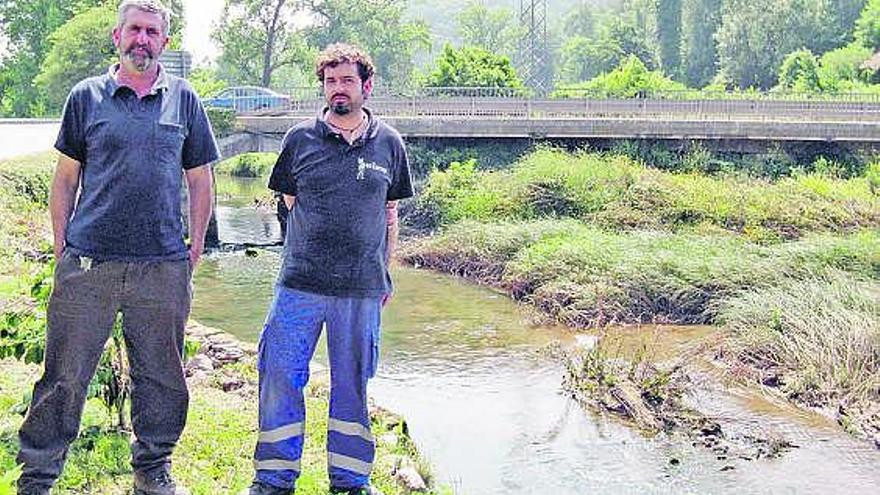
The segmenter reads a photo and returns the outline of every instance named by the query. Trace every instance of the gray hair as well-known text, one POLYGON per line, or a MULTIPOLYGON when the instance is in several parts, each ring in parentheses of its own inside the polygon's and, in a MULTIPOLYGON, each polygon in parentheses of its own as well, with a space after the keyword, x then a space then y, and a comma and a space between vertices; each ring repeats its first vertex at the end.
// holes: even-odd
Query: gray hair
POLYGON ((162 18, 164 35, 168 35, 170 28, 171 11, 158 0, 122 0, 119 5, 117 19, 117 28, 121 28, 125 22, 127 11, 133 8, 146 12, 157 14, 162 18))

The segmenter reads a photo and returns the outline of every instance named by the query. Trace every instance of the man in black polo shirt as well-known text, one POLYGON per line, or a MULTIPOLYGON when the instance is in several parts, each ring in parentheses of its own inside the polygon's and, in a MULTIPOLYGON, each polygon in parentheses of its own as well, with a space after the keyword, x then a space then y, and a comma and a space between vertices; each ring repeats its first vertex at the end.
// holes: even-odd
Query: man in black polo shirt
POLYGON ((49 302, 45 370, 35 387, 29 412, 20 430, 19 462, 25 466, 18 482, 18 494, 47 494, 61 472, 69 445, 77 434, 87 390, 117 315, 121 312, 132 383, 132 422, 135 436, 132 451, 136 495, 186 495, 170 478, 170 456, 184 426, 189 398, 182 366, 184 329, 190 308, 192 271, 203 251, 205 232, 212 205, 212 180, 209 164, 218 158, 218 151, 207 117, 196 94, 185 81, 165 73, 156 60, 167 45, 170 12, 156 0, 122 0, 112 38, 119 52, 119 62, 103 75, 83 80, 72 89, 64 109, 61 128, 55 147, 60 153, 51 191, 50 201, 56 261, 55 285, 49 302), (184 173, 190 194, 190 248, 186 248, 181 218, 180 193, 184 173))
POLYGON ((413 196, 405 148, 399 134, 362 106, 372 89, 373 64, 369 57, 357 47, 334 43, 319 55, 316 68, 328 106, 318 117, 295 126, 287 133, 268 186, 282 194, 290 210, 282 266, 273 302, 259 343, 260 401, 260 434, 255 453, 256 478, 248 493, 252 495, 290 495, 300 471, 305 415, 303 389, 309 378, 309 363, 322 328, 326 325, 331 377, 331 390, 327 446, 331 492, 358 495, 378 494, 369 482, 375 450, 367 408, 367 382, 377 370, 381 307, 391 298, 392 286, 387 266, 397 238, 397 200, 413 196))

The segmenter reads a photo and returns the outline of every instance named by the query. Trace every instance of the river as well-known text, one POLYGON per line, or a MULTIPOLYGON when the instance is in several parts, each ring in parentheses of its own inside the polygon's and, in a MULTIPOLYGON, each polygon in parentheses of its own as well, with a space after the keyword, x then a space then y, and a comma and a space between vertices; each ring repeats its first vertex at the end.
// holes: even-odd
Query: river
MULTIPOLYGON (((439 480, 465 495, 523 494, 720 493, 740 494, 789 493, 871 493, 880 481, 880 453, 866 443, 850 438, 824 417, 773 402, 747 390, 727 388, 711 378, 692 399, 701 410, 724 422, 726 432, 759 431, 764 435, 783 438, 799 446, 775 459, 748 460, 721 458, 682 435, 644 437, 613 418, 591 414, 561 392, 562 368, 545 350, 550 346, 571 346, 575 334, 566 328, 533 325, 529 311, 494 291, 439 274, 398 266, 393 271, 397 294, 383 316, 381 362, 377 376, 370 384, 370 394, 378 403, 404 415, 417 445, 434 467, 439 480)), ((209 256, 197 272, 194 317, 206 324, 223 328, 246 340, 256 340, 270 300, 279 261, 279 253, 260 249, 254 257, 235 252, 209 256)), ((278 231, 254 205, 252 196, 262 194, 263 186, 259 181, 219 178, 219 189, 224 192, 217 213, 222 240, 237 242, 275 240, 278 231)), ((707 327, 617 329, 614 334, 632 347, 648 336, 664 354, 675 354, 697 344, 715 330, 707 327)), ((327 362, 322 345, 316 359, 327 362)))

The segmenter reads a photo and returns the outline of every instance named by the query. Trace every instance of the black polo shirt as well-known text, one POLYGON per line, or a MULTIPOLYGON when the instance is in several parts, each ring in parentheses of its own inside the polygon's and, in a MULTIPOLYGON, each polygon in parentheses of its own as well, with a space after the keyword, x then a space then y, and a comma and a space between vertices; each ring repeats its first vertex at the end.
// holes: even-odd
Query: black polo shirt
POLYGON ((403 142, 398 132, 368 112, 370 124, 362 137, 350 144, 320 118, 311 119, 293 127, 285 136, 280 153, 269 182, 269 188, 296 197, 295 208, 291 211, 288 223, 280 282, 290 288, 326 295, 345 297, 378 297, 391 291, 391 282, 385 260, 386 240, 385 202, 411 197, 413 193, 407 157, 403 142))
POLYGON ((101 260, 154 261, 185 259, 187 255, 181 213, 182 171, 210 163, 218 159, 219 153, 210 125, 198 96, 185 80, 166 74, 162 68, 150 93, 140 100, 130 88, 118 85, 113 76, 117 65, 103 75, 83 80, 72 89, 64 108, 61 127, 55 146, 61 153, 81 163, 81 192, 66 232, 66 249, 76 254, 101 260))

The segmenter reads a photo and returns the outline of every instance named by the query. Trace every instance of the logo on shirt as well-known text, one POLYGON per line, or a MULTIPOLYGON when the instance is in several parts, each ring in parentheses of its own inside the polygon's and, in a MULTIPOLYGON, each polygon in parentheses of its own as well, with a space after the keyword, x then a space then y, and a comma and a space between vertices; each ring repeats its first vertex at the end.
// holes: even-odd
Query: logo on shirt
POLYGON ((356 179, 359 180, 364 180, 366 170, 371 170, 379 172, 387 176, 389 175, 387 167, 383 167, 373 162, 369 162, 365 161, 362 157, 358 157, 358 171, 356 179))

